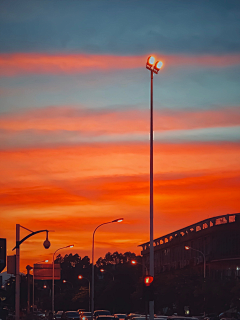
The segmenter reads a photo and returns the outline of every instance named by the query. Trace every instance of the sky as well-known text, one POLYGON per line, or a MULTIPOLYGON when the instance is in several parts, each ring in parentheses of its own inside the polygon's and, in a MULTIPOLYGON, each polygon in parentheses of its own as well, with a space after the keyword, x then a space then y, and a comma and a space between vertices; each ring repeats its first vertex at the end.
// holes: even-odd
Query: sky
MULTIPOLYGON (((48 229, 51 247, 47 250, 42 246, 46 234, 41 233, 30 238, 21 245, 21 272, 25 271, 27 265, 46 259, 52 259, 53 251, 74 243, 74 249, 64 249, 58 252, 62 254, 77 253, 82 257, 91 255, 93 231, 99 224, 123 217, 123 222, 110 224, 100 227, 95 234, 95 258, 103 257, 108 252, 141 252, 140 244, 149 241, 149 138, 150 72, 146 68, 146 59, 152 54, 164 63, 162 69, 154 79, 154 239, 210 217, 240 212, 240 36, 240 1, 227 0, 198 1, 190 0, 111 0, 74 0, 28 1, 0 0, 0 222, 0 237, 7 238, 8 255, 14 254, 16 223, 32 231, 48 229)), ((21 239, 30 232, 21 228, 21 239)))

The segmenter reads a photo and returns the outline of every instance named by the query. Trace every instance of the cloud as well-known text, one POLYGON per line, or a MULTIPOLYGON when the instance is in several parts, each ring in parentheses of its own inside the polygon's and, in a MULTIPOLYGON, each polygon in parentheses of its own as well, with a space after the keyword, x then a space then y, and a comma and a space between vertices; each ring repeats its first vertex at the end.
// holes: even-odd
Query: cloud
MULTIPOLYGON (((147 56, 130 56, 108 55, 71 54, 19 53, 12 54, 0 54, 0 76, 13 76, 27 74, 72 74, 93 72, 100 71, 106 71, 141 68, 145 66, 147 56)), ((223 67, 231 66, 240 64, 240 55, 202 55, 168 55, 157 53, 156 56, 160 57, 166 67, 175 66, 192 66, 223 67)))
MULTIPOLYGON (((135 109, 125 110, 94 110, 80 109, 68 107, 49 107, 44 109, 25 111, 14 114, 5 114, 0 117, 1 143, 1 148, 28 147, 36 147, 79 144, 115 142, 117 143, 125 141, 130 143, 138 141, 145 143, 148 141, 149 131, 149 111, 135 109)), ((226 107, 217 109, 199 111, 197 110, 158 110, 154 112, 154 123, 155 141, 171 142, 178 141, 230 141, 239 140, 240 111, 240 107, 226 107)))

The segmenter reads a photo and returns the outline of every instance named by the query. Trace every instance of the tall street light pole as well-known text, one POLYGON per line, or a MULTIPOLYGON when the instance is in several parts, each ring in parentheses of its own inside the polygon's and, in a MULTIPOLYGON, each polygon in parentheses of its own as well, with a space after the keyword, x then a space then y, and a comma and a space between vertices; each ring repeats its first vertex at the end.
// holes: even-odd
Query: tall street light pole
POLYGON ((54 257, 57 251, 58 252, 60 250, 67 248, 71 247, 69 248, 71 248, 75 245, 67 245, 69 246, 62 247, 56 250, 53 254, 52 269, 52 312, 54 315, 54 257))
POLYGON ((118 222, 122 222, 123 220, 123 218, 119 218, 121 219, 116 219, 112 221, 100 224, 100 225, 96 227, 93 233, 92 248, 92 278, 91 295, 91 312, 92 320, 93 320, 94 308, 94 238, 96 230, 100 227, 107 224, 118 222))
MULTIPOLYGON (((154 257, 153 236, 153 73, 158 74, 158 73, 162 66, 162 62, 160 61, 156 61, 155 63, 155 59, 153 56, 149 56, 147 60, 146 68, 151 71, 150 72, 150 257, 149 262, 150 260, 149 272, 152 277, 154 277, 154 257)), ((154 320, 154 301, 149 301, 149 308, 150 320, 154 320)))

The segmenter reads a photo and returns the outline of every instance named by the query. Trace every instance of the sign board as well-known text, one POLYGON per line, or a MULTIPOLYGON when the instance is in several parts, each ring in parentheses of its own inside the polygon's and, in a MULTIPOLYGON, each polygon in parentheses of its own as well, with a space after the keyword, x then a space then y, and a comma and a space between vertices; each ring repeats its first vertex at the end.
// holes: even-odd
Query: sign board
MULTIPOLYGON (((34 264, 34 270, 33 268, 34 275, 34 279, 37 280, 51 280, 53 277, 53 266, 54 265, 45 263, 43 264, 34 264)), ((61 278, 61 271, 60 264, 56 264, 55 262, 54 267, 54 279, 56 280, 60 280, 61 278)))
POLYGON ((3 270, 6 266, 6 239, 4 238, 0 238, 0 272, 4 271, 3 270))
POLYGON ((7 272, 8 274, 12 274, 16 275, 16 255, 9 255, 11 256, 7 256, 7 272))

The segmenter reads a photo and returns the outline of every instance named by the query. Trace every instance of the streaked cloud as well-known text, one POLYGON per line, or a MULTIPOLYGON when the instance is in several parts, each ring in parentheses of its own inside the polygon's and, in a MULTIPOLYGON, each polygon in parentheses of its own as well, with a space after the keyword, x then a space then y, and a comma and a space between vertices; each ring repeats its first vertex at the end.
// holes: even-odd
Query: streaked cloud
MULTIPOLYGON (((130 69, 141 68, 146 62, 146 55, 142 56, 128 56, 106 55, 67 54, 41 54, 37 53, 33 54, 27 53, 17 53, 13 54, 0 54, 0 76, 15 76, 21 74, 72 74, 93 72, 97 70, 110 71, 120 69, 130 69)), ((169 67, 179 65, 183 66, 188 65, 186 66, 196 65, 194 66, 223 67, 235 65, 240 65, 240 55, 225 55, 221 56, 201 55, 194 56, 188 55, 166 55, 159 53, 156 55, 169 67)))

